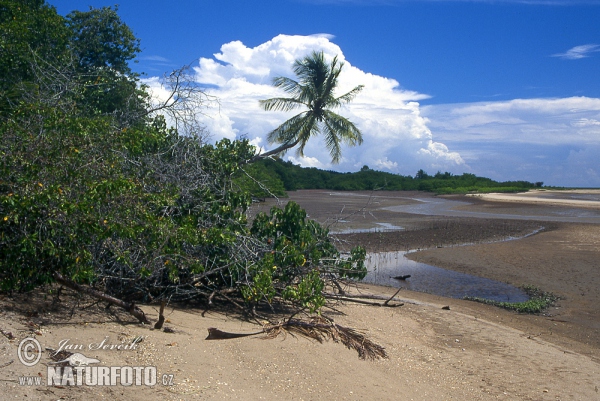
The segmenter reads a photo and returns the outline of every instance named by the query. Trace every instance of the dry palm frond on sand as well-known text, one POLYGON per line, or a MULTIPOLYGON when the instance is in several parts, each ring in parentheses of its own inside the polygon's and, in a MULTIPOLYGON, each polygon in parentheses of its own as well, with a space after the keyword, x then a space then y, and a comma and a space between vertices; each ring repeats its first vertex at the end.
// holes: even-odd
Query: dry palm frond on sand
POLYGON ((265 334, 264 339, 274 339, 280 335, 289 333, 293 335, 299 335, 316 340, 321 343, 326 340, 332 339, 335 342, 340 342, 350 349, 356 350, 361 359, 375 360, 381 358, 388 358, 384 348, 368 339, 364 334, 355 329, 342 326, 322 317, 315 317, 308 321, 299 319, 289 319, 277 324, 269 324, 264 326, 262 331, 251 333, 228 333, 215 328, 208 328, 209 333, 206 340, 229 339, 243 337, 261 334, 265 334))

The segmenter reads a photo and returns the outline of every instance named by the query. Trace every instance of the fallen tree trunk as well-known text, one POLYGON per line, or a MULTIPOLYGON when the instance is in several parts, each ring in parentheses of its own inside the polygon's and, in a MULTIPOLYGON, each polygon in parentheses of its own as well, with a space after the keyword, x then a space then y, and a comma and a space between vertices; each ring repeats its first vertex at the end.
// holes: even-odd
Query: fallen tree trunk
POLYGON ((89 287, 76 283, 73 281, 64 277, 59 273, 55 271, 54 277, 58 283, 74 290, 78 292, 87 294, 91 296, 122 308, 138 319, 141 323, 148 324, 150 323, 143 311, 132 302, 131 303, 123 301, 119 299, 89 287))

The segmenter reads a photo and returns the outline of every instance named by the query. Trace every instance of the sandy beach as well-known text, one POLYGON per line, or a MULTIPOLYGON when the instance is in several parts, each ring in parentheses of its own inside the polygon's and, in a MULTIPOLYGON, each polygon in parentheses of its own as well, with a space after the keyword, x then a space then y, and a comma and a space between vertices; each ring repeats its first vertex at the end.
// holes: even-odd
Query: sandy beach
MULTIPOLYGON (((341 250, 362 243, 369 252, 421 249, 408 257, 427 264, 505 282, 516 286, 533 285, 561 297, 556 305, 541 315, 523 315, 483 304, 402 289, 397 297, 404 305, 390 308, 339 302, 322 313, 342 325, 364 331, 370 339, 385 347, 389 358, 370 362, 359 359, 356 353, 330 341, 322 344, 302 337, 284 336, 269 340, 256 336, 217 341, 204 341, 209 326, 236 333, 251 333, 258 328, 231 313, 210 311, 202 316, 203 308, 178 306, 166 308, 168 332, 143 327, 127 314, 66 291, 58 304, 42 291, 27 295, 1 296, 0 305, 0 366, 2 399, 54 400, 59 399, 165 400, 193 399, 400 400, 600 400, 600 223, 600 191, 549 191, 504 195, 434 197, 430 194, 414 192, 339 193, 334 191, 302 191, 290 193, 290 198, 306 209, 310 217, 330 227, 341 250), (43 351, 39 365, 27 368, 16 357, 20 340, 35 337, 43 347, 57 348, 65 339, 84 346, 83 355, 99 360, 103 366, 156 366, 159 382, 152 386, 20 386, 19 376, 46 376, 51 351, 43 351), (88 349, 91 343, 127 343, 138 337, 144 338, 131 350, 88 349)), ((390 297, 398 289, 360 284, 353 291, 390 297)), ((157 319, 157 306, 142 306, 152 321, 157 319)), ((277 200, 257 204, 254 211, 269 209, 277 200)))

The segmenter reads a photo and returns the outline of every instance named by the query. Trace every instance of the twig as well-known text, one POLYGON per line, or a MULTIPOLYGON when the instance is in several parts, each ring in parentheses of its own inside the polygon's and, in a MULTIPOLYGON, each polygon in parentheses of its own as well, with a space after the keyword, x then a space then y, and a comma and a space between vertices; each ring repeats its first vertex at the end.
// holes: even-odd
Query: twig
POLYGON ((4 368, 4 367, 8 366, 14 362, 14 360, 12 360, 2 365, 0 365, 0 368, 4 368))
POLYGON ((15 337, 12 333, 12 332, 1 329, 0 328, 0 333, 1 333, 5 336, 10 340, 14 340, 15 338, 15 337))
POLYGON ((399 293, 402 288, 399 288, 389 299, 384 302, 384 306, 388 306, 388 303, 399 293))

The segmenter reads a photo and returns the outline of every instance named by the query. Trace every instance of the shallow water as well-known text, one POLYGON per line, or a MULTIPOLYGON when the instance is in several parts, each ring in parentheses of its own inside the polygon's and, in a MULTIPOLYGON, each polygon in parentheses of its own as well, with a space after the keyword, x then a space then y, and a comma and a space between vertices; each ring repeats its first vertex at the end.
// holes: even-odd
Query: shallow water
POLYGON ((414 204, 385 207, 384 209, 390 211, 433 216, 470 217, 510 219, 545 221, 570 222, 600 223, 600 210, 594 209, 573 208, 561 207, 547 208, 544 215, 507 214, 501 213, 478 212, 465 210, 455 210, 454 208, 458 206, 465 206, 471 204, 467 202, 452 200, 437 197, 433 198, 413 199, 419 203, 414 204))
MULTIPOLYGON (((390 223, 375 223, 378 227, 369 228, 365 229, 345 229, 337 231, 331 231, 331 234, 344 234, 365 233, 373 233, 382 232, 397 231, 404 230, 404 227, 394 225, 390 223)), ((341 223, 345 223, 348 221, 340 220, 341 223)))
POLYGON ((406 252, 398 251, 392 252, 371 253, 367 255, 366 264, 368 273, 363 282, 399 288, 400 287, 415 291, 419 291, 452 298, 462 298, 466 296, 479 297, 502 302, 523 302, 528 300, 528 296, 520 289, 508 284, 493 280, 444 269, 410 260, 405 257, 406 252), (402 281, 391 277, 409 275, 412 277, 402 281))

